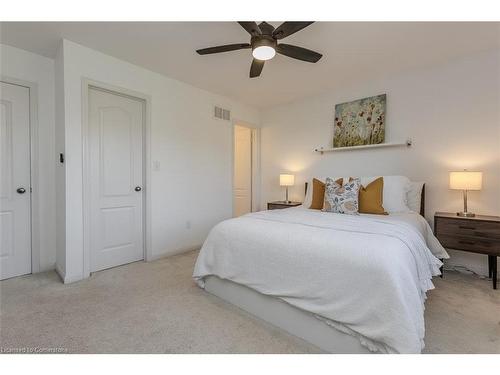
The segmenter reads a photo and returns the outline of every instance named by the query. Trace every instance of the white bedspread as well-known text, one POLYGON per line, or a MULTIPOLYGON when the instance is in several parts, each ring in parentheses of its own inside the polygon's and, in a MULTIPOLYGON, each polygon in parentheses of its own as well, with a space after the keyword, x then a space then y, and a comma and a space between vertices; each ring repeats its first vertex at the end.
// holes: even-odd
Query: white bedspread
POLYGON ((299 208, 281 210, 263 211, 224 221, 213 228, 203 246, 196 263, 193 276, 200 286, 204 286, 203 277, 213 275, 247 286, 261 293, 279 298, 294 306, 312 313, 329 324, 360 339, 361 343, 372 350, 389 353, 420 353, 424 345, 424 304, 426 291, 433 288, 432 277, 439 274, 440 261, 435 257, 448 258, 447 254, 433 235, 425 219, 415 213, 385 216, 373 215, 343 215, 299 208))

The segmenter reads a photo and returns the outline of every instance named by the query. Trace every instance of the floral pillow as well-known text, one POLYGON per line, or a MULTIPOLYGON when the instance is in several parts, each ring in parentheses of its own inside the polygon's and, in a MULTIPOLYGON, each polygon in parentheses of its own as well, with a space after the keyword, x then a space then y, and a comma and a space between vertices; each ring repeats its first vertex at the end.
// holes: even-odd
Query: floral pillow
POLYGON ((323 211, 345 214, 356 215, 358 214, 359 200, 359 190, 361 185, 359 177, 352 180, 341 185, 331 178, 327 178, 325 182, 325 189, 324 206, 323 211))

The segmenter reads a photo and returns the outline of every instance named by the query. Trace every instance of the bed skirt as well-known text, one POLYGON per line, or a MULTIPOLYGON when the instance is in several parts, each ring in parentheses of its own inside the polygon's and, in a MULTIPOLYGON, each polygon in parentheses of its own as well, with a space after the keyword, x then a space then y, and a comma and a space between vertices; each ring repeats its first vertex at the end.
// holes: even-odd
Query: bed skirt
POLYGON ((312 314, 290 305, 275 297, 264 295, 245 286, 213 276, 208 276, 203 279, 204 289, 208 292, 230 303, 271 324, 316 346, 322 351, 327 353, 348 354, 363 354, 374 353, 360 343, 360 339, 349 334, 342 332, 316 317, 312 314))

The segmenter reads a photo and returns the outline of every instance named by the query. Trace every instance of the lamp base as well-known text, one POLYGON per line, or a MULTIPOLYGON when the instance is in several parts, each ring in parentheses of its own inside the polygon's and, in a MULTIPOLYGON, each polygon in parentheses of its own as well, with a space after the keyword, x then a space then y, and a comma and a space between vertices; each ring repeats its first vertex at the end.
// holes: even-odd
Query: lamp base
POLYGON ((457 212, 457 216, 464 217, 475 217, 475 214, 470 212, 457 212))

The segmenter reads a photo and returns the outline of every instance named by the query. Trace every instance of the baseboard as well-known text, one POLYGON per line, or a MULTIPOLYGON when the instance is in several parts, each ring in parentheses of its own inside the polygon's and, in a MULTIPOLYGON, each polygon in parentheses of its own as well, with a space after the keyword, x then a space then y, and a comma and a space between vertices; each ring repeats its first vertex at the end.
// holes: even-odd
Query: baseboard
POLYGON ((193 251, 198 250, 202 247, 201 243, 200 245, 192 246, 184 248, 177 249, 175 250, 153 255, 149 260, 148 258, 148 262, 158 260, 164 258, 189 252, 193 251))
POLYGON ((55 270, 56 272, 59 276, 61 280, 64 284, 68 284, 80 281, 84 279, 82 275, 70 276, 66 275, 66 273, 59 268, 56 263, 55 270))
MULTIPOLYGON (((192 251, 199 250, 202 245, 191 246, 191 247, 176 249, 176 250, 163 253, 152 256, 148 261, 149 262, 168 257, 185 253, 192 251)), ((80 281, 84 279, 82 275, 72 276, 67 276, 65 272, 60 269, 56 263, 54 268, 61 280, 64 284, 68 284, 80 281)))
POLYGON ((48 272, 51 271, 56 270, 56 265, 55 263, 53 264, 48 266, 40 267, 38 271, 36 273, 48 272))
POLYGON ((57 264, 55 266, 55 270, 62 282, 64 283, 65 277, 65 272, 64 272, 59 268, 57 264))
POLYGON ((479 275, 487 277, 488 275, 488 262, 487 255, 478 254, 466 252, 455 250, 447 250, 450 255, 450 259, 445 260, 445 268, 459 267, 468 269, 474 272, 479 275))

